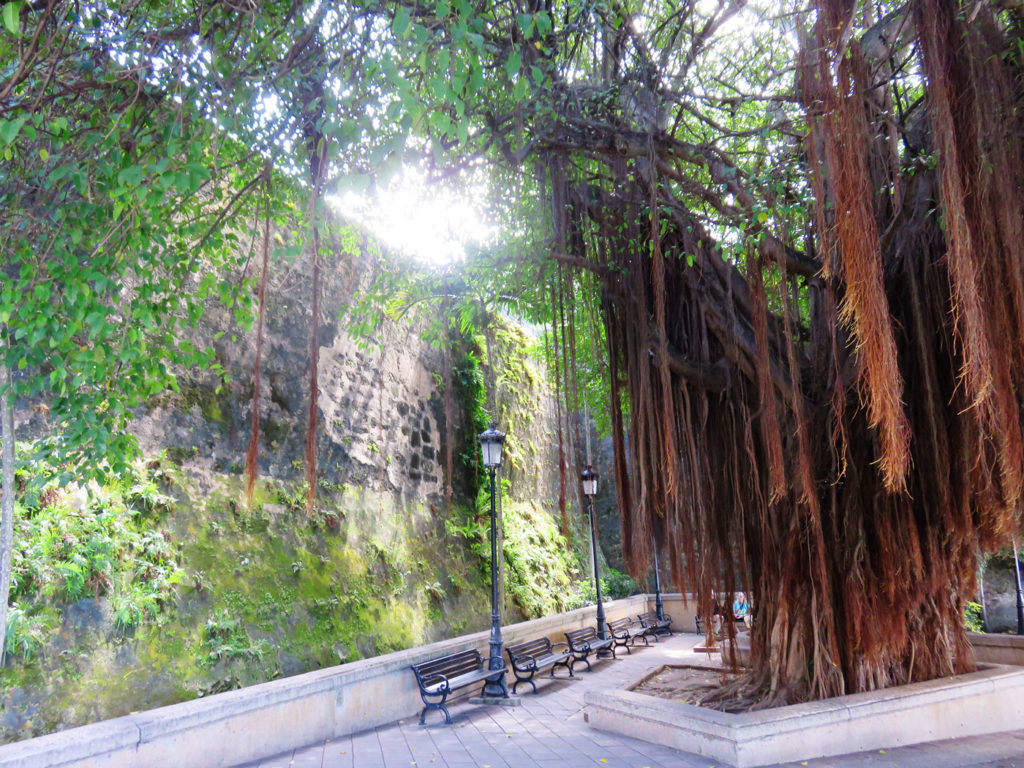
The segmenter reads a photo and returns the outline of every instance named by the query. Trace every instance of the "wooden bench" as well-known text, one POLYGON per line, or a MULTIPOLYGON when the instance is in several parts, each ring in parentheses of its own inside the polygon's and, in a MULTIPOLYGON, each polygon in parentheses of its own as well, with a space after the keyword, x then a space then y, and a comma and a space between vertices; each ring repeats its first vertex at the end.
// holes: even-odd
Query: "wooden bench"
POLYGON ((636 621, 628 617, 607 622, 608 631, 613 640, 615 647, 626 647, 627 653, 631 653, 630 645, 635 644, 637 639, 643 639, 645 645, 649 645, 647 635, 651 632, 650 628, 645 627, 636 621))
POLYGON ((425 705, 421 713, 419 721, 423 726, 426 712, 432 709, 440 710, 445 714, 446 724, 451 724, 451 718, 445 703, 451 691, 501 675, 501 686, 505 687, 504 675, 507 669, 502 661, 500 669, 484 669, 485 663, 490 660, 484 660, 476 649, 459 652, 411 666, 416 677, 422 699, 425 705), (437 697, 437 701, 430 700, 437 697))
POLYGON ((665 619, 659 619, 656 611, 649 611, 638 615, 638 619, 640 624, 649 630, 649 635, 657 640, 659 635, 663 630, 670 635, 672 634, 670 627, 672 619, 668 614, 664 614, 665 619))
POLYGON ((616 658, 613 638, 600 639, 595 628, 590 626, 564 633, 570 650, 574 657, 572 662, 573 666, 576 661, 583 661, 587 666, 587 670, 592 669, 587 657, 590 653, 610 650, 612 657, 616 658))
POLYGON ((552 644, 549 638, 544 637, 508 646, 506 649, 516 680, 512 687, 512 692, 516 693, 518 682, 527 682, 531 684, 534 694, 537 690, 536 685, 532 678, 538 670, 551 666, 550 677, 554 677, 555 669, 560 666, 568 668, 570 677, 575 676, 572 665, 574 660, 572 655, 569 651, 559 652, 555 650, 556 646, 568 647, 566 643, 552 644))

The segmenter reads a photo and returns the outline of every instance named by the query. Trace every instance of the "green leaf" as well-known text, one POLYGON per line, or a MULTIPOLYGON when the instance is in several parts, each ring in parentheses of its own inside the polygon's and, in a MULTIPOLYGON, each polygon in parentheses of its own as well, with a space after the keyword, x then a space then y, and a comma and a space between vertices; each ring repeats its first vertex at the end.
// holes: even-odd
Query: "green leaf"
POLYGON ((401 6, 396 13, 393 25, 393 31, 396 36, 403 37, 410 27, 411 13, 410 9, 405 6, 401 6))
POLYGON ((8 32, 12 35, 17 36, 20 31, 20 12, 23 2, 19 1, 17 2, 9 2, 4 5, 2 11, 3 22, 8 32))
POLYGON ((136 186, 140 185, 143 179, 144 173, 143 169, 137 165, 133 165, 120 171, 117 178, 118 184, 129 186, 136 186))
POLYGON ((551 30, 552 26, 551 18, 546 11, 540 11, 534 18, 538 32, 542 35, 546 35, 551 30))
POLYGON ((531 14, 525 13, 519 13, 517 16, 517 20, 524 37, 529 38, 534 24, 534 18, 531 14))
POLYGON ((510 78, 520 71, 522 61, 521 56, 518 50, 514 50, 509 57, 505 65, 505 70, 510 78))
POLYGON ((0 121, 0 136, 6 145, 12 145, 22 128, 29 119, 29 115, 23 115, 13 120, 5 121, 0 121))

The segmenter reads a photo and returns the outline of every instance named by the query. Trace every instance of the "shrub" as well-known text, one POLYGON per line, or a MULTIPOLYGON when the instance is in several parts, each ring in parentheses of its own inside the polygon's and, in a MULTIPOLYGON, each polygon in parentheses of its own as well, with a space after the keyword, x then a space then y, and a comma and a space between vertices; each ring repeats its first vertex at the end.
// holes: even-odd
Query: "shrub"
POLYGON ((18 655, 26 661, 31 659, 37 654, 60 623, 57 615, 51 611, 43 611, 31 616, 24 607, 16 603, 10 606, 8 610, 6 633, 6 648, 9 653, 18 655))
POLYGON ((976 602, 967 602, 964 609, 964 624, 968 631, 977 632, 984 632, 983 610, 981 604, 976 602))

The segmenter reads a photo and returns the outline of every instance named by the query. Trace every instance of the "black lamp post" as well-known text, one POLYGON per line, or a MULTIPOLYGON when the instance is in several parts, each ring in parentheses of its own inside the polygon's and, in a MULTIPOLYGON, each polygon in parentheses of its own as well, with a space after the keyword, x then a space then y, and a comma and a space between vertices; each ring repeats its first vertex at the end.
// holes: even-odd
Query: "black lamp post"
POLYGON ((607 638, 605 615, 601 592, 597 545, 596 544, 596 524, 594 508, 594 497, 597 492, 598 473, 589 465, 582 473, 581 477, 584 494, 590 498, 590 522, 596 593, 597 611, 596 616, 598 637, 603 640, 607 638))
MULTIPOLYGON (((502 652, 503 645, 498 607, 496 524, 496 504, 495 471, 501 464, 503 442, 506 435, 496 429, 496 425, 492 423, 489 429, 479 435, 484 465, 489 470, 491 499, 491 576, 492 586, 491 605, 492 609, 489 660, 488 669, 503 670, 502 652)), ((509 698, 504 671, 494 677, 487 680, 481 695, 490 698, 509 698)))
POLYGON ((1024 635, 1024 593, 1024 585, 1022 585, 1022 579, 1019 554, 1016 539, 1013 539, 1013 551, 1015 571, 1016 602, 1017 622, 1017 635, 1024 635))
POLYGON ((659 622, 664 621, 665 617, 660 582, 660 571, 658 559, 658 548, 656 540, 653 547, 654 553, 655 589, 656 587, 656 614, 659 622))

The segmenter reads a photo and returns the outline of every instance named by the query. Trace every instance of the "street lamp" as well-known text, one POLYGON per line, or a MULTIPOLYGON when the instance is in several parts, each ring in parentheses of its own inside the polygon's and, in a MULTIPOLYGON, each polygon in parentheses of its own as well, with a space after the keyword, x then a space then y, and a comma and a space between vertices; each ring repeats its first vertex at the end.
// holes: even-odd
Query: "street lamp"
POLYGON ((1017 621, 1017 635, 1024 635, 1024 584, 1022 580, 1019 552, 1015 537, 1012 542, 1015 572, 1016 603, 1017 621))
POLYGON ((660 572, 658 558, 658 548, 657 541, 654 541, 654 566, 656 594, 656 614, 659 622, 663 622, 665 618, 660 582, 660 572))
POLYGON ((583 470, 581 477, 583 489, 583 493, 590 498, 590 521, 597 607, 597 612, 596 616, 598 637, 603 640, 607 638, 604 607, 602 601, 597 547, 596 542, 596 523, 594 509, 594 497, 597 492, 598 473, 590 466, 583 470))
MULTIPOLYGON (((492 609, 489 660, 488 670, 503 670, 502 652, 503 645, 498 607, 496 524, 496 504, 495 471, 501 464, 503 443, 506 435, 496 429, 496 425, 492 423, 489 429, 479 435, 484 467, 488 470, 490 478, 491 510, 491 578, 492 586, 491 605, 492 609)), ((487 679, 482 692, 482 697, 493 698, 509 698, 504 670, 497 676, 487 679)))

